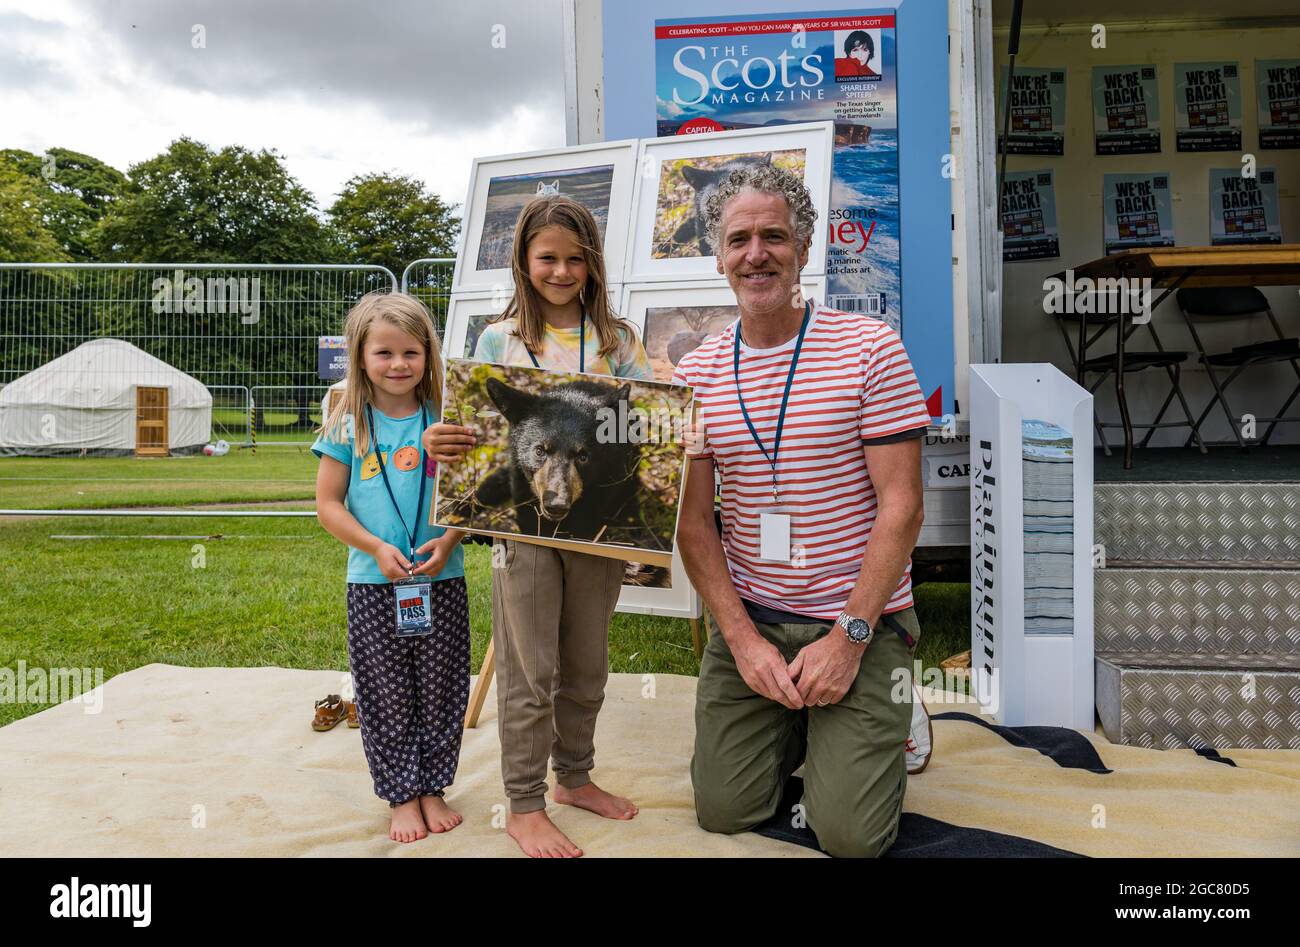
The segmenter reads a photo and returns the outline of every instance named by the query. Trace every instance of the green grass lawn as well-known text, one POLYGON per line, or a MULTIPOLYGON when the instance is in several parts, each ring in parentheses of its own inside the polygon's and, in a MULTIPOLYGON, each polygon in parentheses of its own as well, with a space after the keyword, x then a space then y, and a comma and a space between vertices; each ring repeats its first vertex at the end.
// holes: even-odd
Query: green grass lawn
POLYGON ((0 509, 82 509, 180 505, 313 499, 317 459, 306 444, 261 447, 254 452, 233 448, 224 457, 194 455, 159 458, 112 457, 19 457, 0 460, 0 509))
MULTIPOLYGON (((311 518, 163 517, 99 518, 70 516, 0 521, 0 667, 100 668, 106 678, 154 662, 191 666, 276 666, 346 670, 345 549, 311 518)), ((231 453, 224 458, 11 458, 0 462, 0 508, 84 508, 232 502, 249 503, 312 498, 316 460, 304 446, 231 453)), ((610 630, 610 663, 612 672, 695 674, 698 669, 686 620, 618 613, 610 630)), ((968 584, 937 583, 921 586, 915 595, 923 634, 917 654, 926 668, 969 646, 968 584)), ((478 669, 490 633, 491 551, 483 545, 465 546, 471 605, 474 670, 478 669)), ((0 725, 44 709, 44 705, 0 703, 0 725)))

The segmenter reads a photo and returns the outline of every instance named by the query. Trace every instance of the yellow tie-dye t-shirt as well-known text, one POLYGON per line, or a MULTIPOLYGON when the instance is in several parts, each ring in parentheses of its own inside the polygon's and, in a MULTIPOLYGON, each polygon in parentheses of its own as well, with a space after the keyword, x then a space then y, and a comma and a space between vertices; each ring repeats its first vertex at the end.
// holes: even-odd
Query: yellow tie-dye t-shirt
MULTIPOLYGON (((608 356, 597 355, 600 345, 599 335, 588 321, 585 337, 585 372, 634 379, 653 379, 653 370, 644 347, 632 328, 627 323, 620 323, 620 334, 624 336, 623 344, 608 356)), ((477 341, 473 358, 478 361, 507 365, 529 367, 533 364, 527 349, 515 332, 517 320, 513 318, 486 326, 477 341)), ((537 355, 538 364, 544 369, 576 373, 580 371, 579 344, 581 327, 557 328, 547 325, 541 350, 537 355)))

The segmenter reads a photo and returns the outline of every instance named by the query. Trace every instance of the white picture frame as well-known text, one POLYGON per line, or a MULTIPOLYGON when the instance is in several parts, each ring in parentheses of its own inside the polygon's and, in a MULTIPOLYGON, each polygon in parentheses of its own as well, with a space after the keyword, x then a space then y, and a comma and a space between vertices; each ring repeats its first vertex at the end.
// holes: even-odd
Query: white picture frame
MULTIPOLYGON (((564 193, 564 180, 588 169, 609 168, 609 175, 604 242, 608 279, 612 283, 621 282, 628 229, 628 213, 631 205, 638 139, 629 139, 534 152, 474 158, 463 216, 465 223, 464 240, 456 258, 452 284, 452 292, 490 291, 503 286, 508 293, 511 283, 508 242, 503 256, 502 241, 507 232, 512 239, 515 220, 526 194, 511 193, 510 187, 527 189, 536 181, 540 191, 558 185, 559 193, 564 193), (498 201, 510 202, 498 208, 498 201)), ((600 187, 600 176, 593 172, 581 176, 583 187, 600 187)))
POLYGON ((447 318, 442 341, 444 360, 455 358, 472 358, 474 351, 465 352, 471 325, 476 321, 480 321, 479 332, 486 318, 503 312, 511 297, 511 291, 490 291, 471 293, 453 293, 448 303, 447 318))
POLYGON ((690 620, 699 619, 702 613, 702 600, 689 580, 679 552, 675 546, 672 558, 670 578, 671 588, 658 588, 624 584, 616 608, 617 612, 681 618, 690 620))
MULTIPOLYGON (((736 307, 735 295, 728 283, 718 278, 709 282, 699 281, 659 282, 625 285, 619 313, 635 326, 655 370, 655 380, 668 381, 671 377, 671 368, 675 365, 667 349, 667 341, 658 334, 647 336, 647 316, 658 309, 675 309, 685 307, 736 307)), ((813 300, 815 305, 825 304, 826 276, 802 277, 800 284, 804 298, 813 300)), ((738 309, 734 315, 722 322, 715 316, 706 332, 706 338, 715 334, 739 316, 738 309)), ((680 332, 693 328, 682 325, 676 327, 680 332)))
MULTIPOLYGON (((513 290, 505 289, 467 293, 453 293, 448 304, 447 318, 442 341, 444 360, 454 358, 473 358, 473 346, 487 319, 504 311, 512 296, 513 290)), ((617 307, 623 295, 622 284, 614 284, 607 287, 611 307, 618 311, 617 307)))
MULTIPOLYGON (((805 274, 812 276, 824 275, 833 147, 833 122, 825 121, 640 140, 636 161, 631 230, 627 240, 627 262, 623 283, 718 279, 715 255, 699 255, 655 256, 656 248, 681 235, 681 229, 668 233, 676 217, 662 224, 658 235, 660 186, 672 187, 671 174, 682 176, 681 165, 689 159, 785 152, 803 150, 804 179, 818 213, 805 274)), ((722 168, 705 169, 716 178, 722 168)), ((689 225, 696 215, 689 215, 684 227, 689 225)), ((685 247, 689 242, 684 239, 678 245, 685 247)))

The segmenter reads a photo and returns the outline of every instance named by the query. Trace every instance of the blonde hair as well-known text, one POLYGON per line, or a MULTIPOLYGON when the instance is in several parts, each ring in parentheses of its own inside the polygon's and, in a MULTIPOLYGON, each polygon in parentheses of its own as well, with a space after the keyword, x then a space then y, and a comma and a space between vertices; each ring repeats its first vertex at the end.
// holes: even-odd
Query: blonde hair
POLYGON ((433 403, 432 422, 438 419, 443 380, 442 354, 431 316, 421 301, 406 293, 372 292, 365 295, 355 304, 346 317, 344 332, 348 357, 344 393, 317 431, 330 439, 342 442, 346 440, 346 418, 351 417, 354 434, 354 454, 362 458, 369 452, 370 435, 365 408, 374 403, 374 388, 364 369, 364 349, 371 327, 377 322, 382 321, 420 341, 425 351, 426 372, 414 388, 417 401, 422 407, 433 403))
POLYGON ((581 291, 580 301, 600 339, 598 355, 606 357, 618 351, 624 343, 636 337, 635 328, 612 311, 609 303, 607 277, 599 229, 591 212, 580 203, 561 194, 532 199, 517 218, 511 257, 511 269, 515 291, 504 312, 488 321, 495 322, 516 318, 515 334, 534 355, 541 350, 546 328, 541 301, 528 276, 528 247, 537 234, 547 227, 557 227, 567 232, 581 247, 587 268, 587 279, 581 291), (620 338, 620 329, 627 334, 625 338, 620 338))

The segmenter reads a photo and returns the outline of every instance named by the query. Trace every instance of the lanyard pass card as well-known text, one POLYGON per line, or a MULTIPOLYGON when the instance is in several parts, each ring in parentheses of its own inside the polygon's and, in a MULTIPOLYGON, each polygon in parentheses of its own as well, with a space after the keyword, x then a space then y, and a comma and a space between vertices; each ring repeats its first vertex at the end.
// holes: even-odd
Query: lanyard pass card
POLYGON ((791 562, 791 515, 777 505, 759 509, 760 561, 791 562))
POLYGON ((403 579, 393 583, 396 632, 397 638, 429 635, 432 631, 431 610, 431 594, 432 580, 422 576, 403 579))

